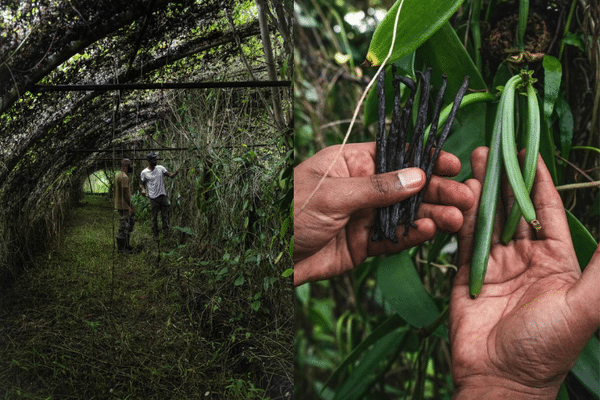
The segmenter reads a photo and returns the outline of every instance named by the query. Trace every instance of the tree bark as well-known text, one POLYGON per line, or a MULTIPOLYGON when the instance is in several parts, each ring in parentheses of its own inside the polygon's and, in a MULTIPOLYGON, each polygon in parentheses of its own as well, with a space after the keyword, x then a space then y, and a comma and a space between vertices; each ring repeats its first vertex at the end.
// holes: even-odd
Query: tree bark
POLYGON ((272 0, 272 6, 275 10, 277 26, 278 30, 282 37, 284 42, 285 52, 286 55, 293 55, 293 42, 291 28, 292 24, 288 17, 288 15, 286 11, 286 7, 293 7, 293 1, 292 4, 284 5, 284 1, 278 0, 272 0))
MULTIPOLYGON (((270 80, 277 80, 277 73, 274 60, 268 25, 267 18, 267 8, 268 6, 265 0, 256 0, 258 12, 258 16, 265 57, 265 59, 270 80)), ((272 91, 273 111, 277 128, 282 130, 286 126, 282 111, 280 91, 276 88, 272 86, 271 91, 272 91)))

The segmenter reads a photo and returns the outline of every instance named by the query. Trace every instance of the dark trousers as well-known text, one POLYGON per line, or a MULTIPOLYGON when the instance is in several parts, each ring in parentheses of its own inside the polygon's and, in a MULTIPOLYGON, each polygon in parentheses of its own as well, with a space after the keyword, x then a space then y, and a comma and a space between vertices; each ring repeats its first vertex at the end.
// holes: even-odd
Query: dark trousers
POLYGON ((164 194, 154 199, 150 199, 151 208, 152 228, 155 237, 158 237, 159 233, 157 217, 160 210, 161 215, 163 235, 166 236, 169 230, 169 210, 170 206, 167 198, 164 194))
POLYGON ((129 210, 118 210, 119 216, 119 228, 117 238, 122 239, 127 239, 133 230, 135 223, 135 217, 131 214, 129 210))

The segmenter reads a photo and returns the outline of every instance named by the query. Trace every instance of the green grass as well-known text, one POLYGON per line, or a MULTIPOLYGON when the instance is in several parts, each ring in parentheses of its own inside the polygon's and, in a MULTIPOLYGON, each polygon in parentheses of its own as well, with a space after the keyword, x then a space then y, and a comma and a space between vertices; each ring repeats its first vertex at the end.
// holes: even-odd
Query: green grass
POLYGON ((139 254, 126 256, 115 252, 114 239, 118 222, 109 202, 102 197, 88 196, 83 207, 78 207, 69 220, 59 248, 39 257, 36 265, 20 278, 13 287, 0 296, 0 399, 166 399, 269 398, 276 399, 274 388, 291 387, 291 373, 293 329, 291 323, 273 326, 278 322, 266 313, 251 314, 248 295, 238 288, 239 298, 228 279, 221 280, 219 284, 208 286, 203 279, 222 268, 221 263, 203 260, 203 273, 198 269, 199 262, 174 243, 158 245, 152 238, 148 224, 136 224, 131 244, 144 248, 139 254))

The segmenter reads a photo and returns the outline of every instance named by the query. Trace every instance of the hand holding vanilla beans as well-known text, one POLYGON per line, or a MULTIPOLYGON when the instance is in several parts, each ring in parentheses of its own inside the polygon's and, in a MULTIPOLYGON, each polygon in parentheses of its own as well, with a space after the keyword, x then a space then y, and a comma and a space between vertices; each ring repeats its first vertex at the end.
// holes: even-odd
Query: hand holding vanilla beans
POLYGON ((294 284, 299 285, 307 282, 331 278, 351 270, 361 264, 367 257, 385 254, 395 254, 432 239, 438 231, 455 232, 463 225, 462 213, 474 206, 473 192, 464 183, 442 178, 457 175, 462 167, 460 161, 455 155, 442 151, 439 156, 415 219, 416 229, 411 229, 409 236, 402 236, 396 244, 388 241, 371 242, 372 226, 377 208, 400 202, 421 191, 425 187, 426 174, 418 168, 407 168, 376 175, 376 142, 346 144, 337 158, 339 146, 326 147, 294 168, 294 284), (326 175, 318 191, 314 191, 324 175, 326 175))
MULTIPOLYGON (((397 75, 395 66, 392 65, 394 96, 394 105, 390 130, 388 135, 385 134, 385 70, 381 71, 377 82, 378 104, 378 122, 376 162, 376 174, 412 167, 420 168, 426 173, 427 183, 433 174, 433 168, 439 156, 441 148, 447 137, 469 82, 469 76, 465 77, 463 84, 456 95, 453 106, 439 138, 435 151, 432 150, 436 136, 439 119, 446 87, 446 74, 443 75, 443 82, 438 94, 433 112, 430 131, 425 143, 431 85, 430 81, 431 73, 431 68, 424 73, 418 72, 419 79, 417 83, 406 77, 397 75), (410 144, 406 147, 409 124, 412 119, 413 105, 418 86, 421 90, 418 111, 410 144), (400 83, 404 84, 410 91, 410 95, 403 108, 400 107, 400 83)), ((379 241, 386 239, 394 243, 398 243, 396 230, 401 224, 405 225, 404 236, 408 235, 409 227, 415 228, 415 217, 417 210, 423 199, 424 190, 407 199, 387 207, 378 208, 374 226, 374 234, 371 241, 379 241)))

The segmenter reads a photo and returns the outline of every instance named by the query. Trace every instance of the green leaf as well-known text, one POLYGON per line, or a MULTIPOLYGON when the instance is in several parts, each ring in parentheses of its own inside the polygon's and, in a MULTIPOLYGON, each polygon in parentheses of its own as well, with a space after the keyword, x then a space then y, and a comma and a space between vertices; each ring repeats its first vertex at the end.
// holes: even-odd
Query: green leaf
POLYGON ((476 90, 487 90, 487 87, 479 71, 476 67, 450 23, 445 23, 437 32, 418 49, 416 64, 418 66, 422 63, 426 66, 432 68, 432 76, 431 81, 433 86, 439 88, 442 81, 442 73, 448 73, 445 105, 452 102, 456 93, 462 84, 463 80, 466 75, 470 76, 469 88, 476 90))
POLYGON ((354 400, 361 399, 367 390, 378 380, 381 375, 387 371, 397 356, 400 350, 407 330, 400 328, 389 333, 374 344, 366 354, 362 361, 358 364, 336 393, 334 400, 354 400))
POLYGON ((403 321, 397 314, 393 314, 383 322, 366 338, 354 349, 330 376, 325 383, 323 389, 332 381, 336 381, 340 375, 342 373, 347 370, 347 368, 355 362, 374 344, 382 338, 391 333, 402 325, 403 321))
POLYGON ((443 146, 443 150, 452 153, 460 159, 461 165, 461 170, 459 174, 452 179, 458 181, 464 181, 471 173, 470 158, 473 151, 480 146, 486 145, 485 138, 485 131, 487 111, 486 105, 480 103, 471 105, 459 110, 456 116, 452 132, 443 146))
POLYGON ((557 396, 556 400, 570 400, 569 398, 567 389, 564 383, 560 386, 559 392, 557 396))
MULTIPOLYGON (((396 38, 391 56, 388 62, 392 63, 411 53, 437 31, 456 11, 464 0, 432 0, 428 1, 416 0, 404 0, 398 21, 396 38)), ((398 0, 390 9, 375 31, 370 44, 365 62, 372 66, 378 66, 384 61, 391 47, 394 26, 397 12, 402 0, 398 0)))
POLYGON ((503 88, 507 81, 511 78, 513 74, 512 75, 511 69, 507 61, 503 61, 498 67, 495 74, 493 79, 492 88, 499 89, 500 87, 503 88))
POLYGON ((312 307, 309 308, 309 317, 315 330, 324 333, 330 333, 334 331, 333 305, 333 301, 329 299, 320 299, 312 298, 311 303, 312 307))
POLYGON ((285 278, 291 276, 293 273, 293 268, 288 268, 290 269, 286 269, 281 275, 281 277, 285 278))
POLYGON ((261 301, 259 300, 251 303, 251 307, 254 311, 258 311, 260 309, 261 301))
POLYGON ((584 43, 582 37, 582 32, 578 33, 566 32, 563 37, 562 41, 566 44, 574 46, 578 48, 581 52, 585 52, 585 48, 584 43))
POLYGON ((439 232, 435 237, 431 247, 429 248, 427 258, 427 265, 429 269, 430 264, 436 260, 445 244, 448 243, 451 238, 451 234, 439 232))
POLYGON ((559 126, 561 149, 562 157, 568 159, 572 143, 574 127, 574 122, 572 113, 568 103, 562 94, 558 96, 556 103, 556 110, 559 120, 559 126))
POLYGON ((544 79, 544 116, 547 120, 551 116, 556 100, 559 94, 562 74, 562 66, 559 60, 552 56, 546 55, 543 57, 544 79))
POLYGON ((307 305, 310 298, 310 284, 306 283, 295 288, 295 292, 296 296, 300 302, 304 305, 307 305))
MULTIPOLYGON (((390 256, 378 261, 377 279, 378 285, 391 308, 410 324, 418 328, 426 326, 434 322, 439 315, 440 311, 423 285, 408 251, 405 251, 397 255, 390 256)), ((447 340, 448 336, 445 325, 441 325, 434 333, 439 337, 447 340)))
POLYGON ((281 225, 280 230, 280 239, 283 239, 287 232, 291 224, 291 218, 287 217, 289 218, 284 219, 281 225))
POLYGON ((597 193, 594 202, 592 206, 592 210, 590 216, 596 216, 600 215, 600 193, 597 193))
POLYGON ((196 235, 191 228, 187 227, 183 227, 175 226, 172 228, 174 229, 192 236, 194 236, 196 235))
POLYGON ((241 286, 245 281, 245 279, 243 275, 241 275, 235 280, 234 285, 235 286, 241 286))
MULTIPOLYGON (((539 151, 552 177, 554 184, 557 185, 558 183, 558 175, 556 167, 555 158, 555 148, 553 136, 550 130, 549 125, 549 120, 545 119, 541 119, 541 128, 540 147, 539 151)), ((543 103, 539 102, 541 108, 543 103)), ((539 111, 543 114, 543 109, 539 111)))
POLYGON ((583 271, 590 261, 598 245, 591 234, 572 213, 565 209, 565 211, 573 244, 581 270, 583 271))
POLYGON ((600 392, 598 384, 600 380, 600 341, 594 336, 592 336, 578 358, 571 370, 575 376, 589 391, 597 396, 600 396, 600 392))
MULTIPOLYGON (((443 74, 448 72, 445 104, 450 104, 453 100, 456 93, 462 84, 465 76, 470 75, 469 88, 477 90, 487 90, 486 84, 463 45, 450 24, 446 23, 428 40, 417 51, 417 65, 423 65, 432 68, 432 86, 440 88, 443 74)), ((461 171, 455 180, 462 181, 470 174, 470 155, 474 149, 485 144, 485 125, 487 109, 486 104, 476 103, 460 109, 457 115, 450 135, 444 146, 444 150, 455 154, 461 160, 461 171)))

